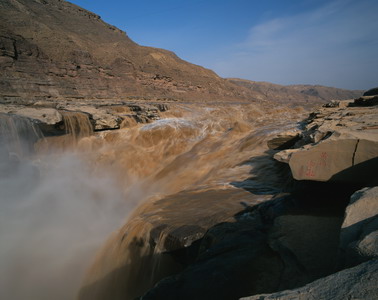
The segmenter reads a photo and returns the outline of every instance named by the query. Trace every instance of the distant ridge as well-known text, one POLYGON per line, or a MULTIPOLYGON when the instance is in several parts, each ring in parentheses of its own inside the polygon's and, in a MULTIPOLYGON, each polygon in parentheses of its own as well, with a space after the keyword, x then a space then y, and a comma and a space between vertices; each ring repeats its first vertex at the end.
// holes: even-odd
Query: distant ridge
MULTIPOLYGON (((137 99, 164 99, 194 101, 221 101, 226 100, 249 101, 281 100, 282 96, 267 95, 266 84, 250 84, 246 81, 222 79, 211 70, 187 62, 179 58, 172 52, 166 50, 141 46, 135 43, 121 30, 102 21, 98 15, 65 1, 57 0, 0 0, 1 15, 0 22, 0 100, 23 99, 79 99, 83 100, 104 99, 118 100, 137 99)), ((299 94, 305 96, 304 100, 315 102, 338 98, 352 98, 362 93, 335 89, 323 93, 321 89, 315 87, 314 95, 303 93, 298 88, 295 92, 288 88, 281 90, 276 88, 268 90, 292 94, 289 98, 300 100, 299 94)))
POLYGON ((363 92, 362 90, 348 90, 318 85, 280 85, 267 82, 261 82, 235 78, 228 78, 227 80, 235 84, 249 89, 257 93, 259 93, 262 100, 271 100, 275 102, 286 103, 293 104, 293 105, 304 102, 309 103, 327 102, 331 100, 335 100, 350 99, 361 96, 363 92))

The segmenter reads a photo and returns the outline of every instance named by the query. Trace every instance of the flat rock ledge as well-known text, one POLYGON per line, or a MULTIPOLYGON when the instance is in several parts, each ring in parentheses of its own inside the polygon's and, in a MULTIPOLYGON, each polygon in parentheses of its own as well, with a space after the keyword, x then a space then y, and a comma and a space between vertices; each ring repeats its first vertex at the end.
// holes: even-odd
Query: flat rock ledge
POLYGON ((306 122, 300 138, 291 148, 275 153, 274 158, 279 161, 289 164, 294 179, 301 180, 344 182, 351 182, 366 185, 378 185, 378 179, 374 172, 378 169, 378 97, 366 96, 354 100, 334 101, 325 105, 317 111, 310 114, 306 122))

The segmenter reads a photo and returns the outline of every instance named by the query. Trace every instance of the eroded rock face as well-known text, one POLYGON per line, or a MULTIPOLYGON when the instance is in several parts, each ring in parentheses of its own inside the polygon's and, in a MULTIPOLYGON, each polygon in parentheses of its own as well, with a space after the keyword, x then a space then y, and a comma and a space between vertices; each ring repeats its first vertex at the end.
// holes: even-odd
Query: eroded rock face
POLYGON ((294 299, 298 300, 319 299, 330 299, 335 300, 356 299, 373 300, 377 299, 378 291, 377 280, 378 282, 378 260, 375 259, 352 268, 344 270, 313 282, 303 287, 297 289, 284 291, 271 294, 263 294, 242 298, 244 300, 290 300, 294 299))

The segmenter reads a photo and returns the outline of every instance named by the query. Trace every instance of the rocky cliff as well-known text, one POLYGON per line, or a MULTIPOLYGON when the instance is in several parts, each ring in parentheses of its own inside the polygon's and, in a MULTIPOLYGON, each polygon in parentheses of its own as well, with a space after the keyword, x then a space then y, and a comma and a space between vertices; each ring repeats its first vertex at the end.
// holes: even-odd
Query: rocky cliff
MULTIPOLYGON (((204 101, 215 100, 260 101, 275 100, 282 90, 277 90, 267 93, 263 84, 245 85, 239 81, 222 79, 212 71, 182 60, 170 51, 138 45, 128 38, 127 34, 113 26, 102 21, 101 17, 84 9, 65 1, 55 0, 1 0, 0 5, 1 14, 0 25, 0 66, 1 70, 0 97, 4 100, 27 99, 31 100, 40 99, 103 99, 107 100, 152 99, 204 101)), ((311 103, 339 98, 342 94, 348 98, 355 97, 358 92, 351 92, 335 89, 329 92, 326 96, 319 92, 319 87, 309 87, 298 92, 292 88, 288 89, 289 93, 285 100, 305 100, 311 103)))

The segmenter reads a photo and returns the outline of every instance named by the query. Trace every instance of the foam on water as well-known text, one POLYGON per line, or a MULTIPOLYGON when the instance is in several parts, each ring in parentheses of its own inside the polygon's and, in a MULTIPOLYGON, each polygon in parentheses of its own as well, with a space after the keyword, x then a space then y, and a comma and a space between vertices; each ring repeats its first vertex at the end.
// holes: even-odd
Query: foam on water
MULTIPOLYGON (((270 116, 265 116, 252 105, 232 105, 208 106, 180 104, 172 107, 166 118, 146 125, 138 125, 114 131, 93 132, 87 116, 68 115, 66 122, 68 130, 77 140, 73 143, 65 143, 65 136, 51 138, 49 147, 41 148, 34 154, 19 160, 12 160, 6 154, 0 163, 7 176, 0 176, 0 232, 2 285, 0 291, 1 299, 74 299, 78 291, 84 270, 88 268, 80 290, 80 299, 132 299, 141 295, 163 277, 176 272, 182 268, 165 252, 168 232, 184 226, 202 226, 206 228, 230 218, 243 207, 240 203, 255 203, 264 199, 265 195, 254 195, 245 191, 249 188, 258 190, 262 194, 268 194, 280 185, 270 158, 265 152, 268 134, 294 121, 286 120, 280 122, 270 116), (140 204, 127 220, 130 209, 140 204), (245 181, 254 176, 253 183, 245 181), (265 181, 272 183, 266 189, 265 181), (94 258, 95 249, 100 249, 94 258)), ((3 136, 7 136, 9 128, 0 132, 3 136)))

